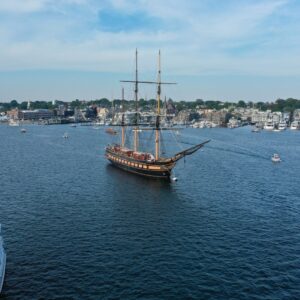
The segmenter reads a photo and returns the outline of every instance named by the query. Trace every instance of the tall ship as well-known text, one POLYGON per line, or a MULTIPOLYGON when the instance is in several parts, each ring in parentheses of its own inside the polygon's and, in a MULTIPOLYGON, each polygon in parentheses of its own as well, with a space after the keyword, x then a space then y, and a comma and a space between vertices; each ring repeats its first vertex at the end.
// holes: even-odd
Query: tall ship
POLYGON ((5 275, 6 263, 6 253, 3 244, 3 240, 1 234, 1 223, 0 226, 0 293, 1 293, 3 285, 5 275))
MULTIPOLYGON (((160 179, 170 179, 173 169, 178 161, 184 157, 192 154, 204 146, 209 140, 203 142, 181 151, 170 157, 161 156, 161 131, 167 129, 161 127, 161 110, 160 106, 161 100, 161 86, 164 84, 175 84, 161 81, 161 56, 159 50, 158 63, 158 72, 157 81, 142 81, 138 80, 138 54, 136 49, 135 56, 135 80, 121 80, 121 82, 133 83, 135 87, 134 89, 135 97, 135 114, 134 123, 132 124, 134 137, 133 144, 133 148, 129 148, 125 146, 125 128, 129 124, 125 124, 124 109, 122 114, 121 127, 122 132, 121 137, 121 142, 116 144, 109 144, 105 150, 105 155, 109 162, 120 169, 143 176, 160 179), (155 149, 155 153, 139 151, 139 132, 141 131, 138 114, 138 88, 139 84, 153 84, 157 85, 156 123, 154 127, 149 127, 141 130, 155 130, 155 136, 154 143, 155 149)), ((122 97, 124 100, 124 91, 122 97)))

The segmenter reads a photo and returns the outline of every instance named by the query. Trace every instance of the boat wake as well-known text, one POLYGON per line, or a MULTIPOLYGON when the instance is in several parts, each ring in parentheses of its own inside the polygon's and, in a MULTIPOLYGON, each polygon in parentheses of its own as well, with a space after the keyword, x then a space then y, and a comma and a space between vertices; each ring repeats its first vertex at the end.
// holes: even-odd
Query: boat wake
MULTIPOLYGON (((207 149, 211 149, 219 151, 225 152, 242 155, 249 157, 254 157, 262 159, 269 160, 270 159, 269 155, 263 155, 256 153, 258 152, 251 151, 245 147, 243 147, 236 145, 232 144, 228 144, 224 143, 224 147, 218 146, 214 146, 214 143, 210 143, 212 144, 206 146, 207 149)), ((195 144, 190 142, 184 141, 180 141, 181 144, 193 145, 195 144)), ((220 141, 217 141, 217 143, 220 143, 220 141)), ((214 141, 213 139, 212 142, 214 141)))

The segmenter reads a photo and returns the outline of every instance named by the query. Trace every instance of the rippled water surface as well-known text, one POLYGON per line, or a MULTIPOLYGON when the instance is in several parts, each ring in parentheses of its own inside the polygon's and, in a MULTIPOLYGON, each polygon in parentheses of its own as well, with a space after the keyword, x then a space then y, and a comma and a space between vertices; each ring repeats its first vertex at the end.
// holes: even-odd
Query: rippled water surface
MULTIPOLYGON (((0 125, 0 151, 1 155, 0 176, 0 215, 7 254, 7 271, 1 299, 300 299, 300 132, 293 131, 252 133, 249 127, 234 129, 185 129, 180 137, 183 147, 211 138, 207 146, 177 165, 175 172, 178 182, 172 183, 153 181, 128 174, 108 165, 104 157, 104 148, 110 138, 103 129, 95 130, 91 127, 45 126, 27 126, 27 134, 21 134, 19 129, 0 125), (281 155, 283 163, 273 164, 269 158, 275 152, 281 155), (69 134, 69 140, 61 138, 66 130, 69 134)), ((167 136, 165 142, 171 153, 181 150, 167 136)))

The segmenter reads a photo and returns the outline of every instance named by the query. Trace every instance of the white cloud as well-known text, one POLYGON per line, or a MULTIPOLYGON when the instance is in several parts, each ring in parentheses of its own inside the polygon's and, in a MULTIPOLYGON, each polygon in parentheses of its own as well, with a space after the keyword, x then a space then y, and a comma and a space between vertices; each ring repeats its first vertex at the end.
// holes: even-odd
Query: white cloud
POLYGON ((25 13, 38 11, 42 9, 47 3, 49 1, 45 0, 1 0, 0 3, 0 12, 13 13, 25 13))
POLYGON ((300 74, 297 54, 300 50, 300 44, 293 36, 300 34, 300 28, 291 22, 288 28, 274 26, 272 18, 281 24, 281 20, 276 16, 283 9, 287 10, 290 3, 284 0, 244 1, 228 1, 222 9, 214 6, 220 1, 188 1, 170 0, 160 1, 156 0, 146 1, 113 0, 104 2, 89 0, 11 0, 0 3, 0 12, 6 12, 9 16, 0 22, 0 40, 1 46, 0 65, 2 70, 21 69, 74 69, 119 72, 126 72, 131 65, 134 49, 140 48, 144 62, 140 61, 144 69, 149 71, 154 69, 157 49, 162 48, 164 65, 170 73, 181 74, 225 73, 238 74, 279 74, 283 75, 300 74), (149 28, 139 28, 130 32, 102 32, 98 22, 98 12, 105 8, 113 8, 128 14, 139 12, 160 19, 162 24, 160 31, 149 28), (12 13, 26 14, 43 10, 43 15, 36 14, 31 18, 10 17, 12 13), (280 44, 283 37, 287 39, 286 43, 293 42, 293 49, 288 49, 280 44), (290 55, 283 55, 279 49, 287 51, 290 55), (288 34, 292 30, 293 34, 288 34))

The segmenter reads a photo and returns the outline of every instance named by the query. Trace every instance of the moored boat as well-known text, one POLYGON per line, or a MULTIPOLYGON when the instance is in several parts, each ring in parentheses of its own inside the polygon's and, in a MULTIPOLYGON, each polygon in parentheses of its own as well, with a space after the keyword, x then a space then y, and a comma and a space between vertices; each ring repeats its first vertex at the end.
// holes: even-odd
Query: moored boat
POLYGON ((285 130, 286 130, 287 126, 286 122, 282 121, 278 124, 278 130, 282 131, 285 130))
POLYGON ((275 126, 273 122, 274 121, 267 121, 264 126, 264 129, 267 130, 274 130, 275 126))
POLYGON ((293 130, 299 130, 300 128, 299 121, 296 121, 296 120, 292 122, 290 126, 290 129, 293 130))
POLYGON ((10 118, 8 125, 13 127, 17 127, 20 126, 20 125, 19 121, 18 121, 11 119, 10 118))

